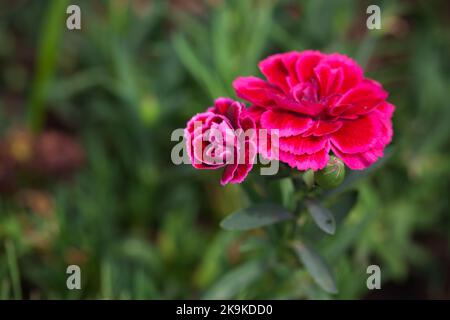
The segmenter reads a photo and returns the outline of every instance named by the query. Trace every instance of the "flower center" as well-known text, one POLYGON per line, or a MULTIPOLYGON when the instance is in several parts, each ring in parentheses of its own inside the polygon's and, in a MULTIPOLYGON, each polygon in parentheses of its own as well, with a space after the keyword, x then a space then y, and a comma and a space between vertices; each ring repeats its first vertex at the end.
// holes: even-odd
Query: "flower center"
POLYGON ((304 82, 297 85, 292 88, 291 93, 295 100, 300 103, 305 103, 303 102, 312 103, 317 103, 319 102, 319 98, 317 84, 316 84, 312 82, 304 82))
MULTIPOLYGON (((291 89, 291 94, 294 100, 298 103, 304 108, 305 108, 309 111, 303 112, 311 117, 316 120, 331 120, 336 119, 336 116, 330 113, 331 107, 335 101, 339 98, 339 94, 335 94, 328 96, 321 96, 319 91, 319 87, 314 78, 310 82, 306 82, 300 83, 291 89)), ((299 109, 299 113, 303 113, 301 109, 299 109)))

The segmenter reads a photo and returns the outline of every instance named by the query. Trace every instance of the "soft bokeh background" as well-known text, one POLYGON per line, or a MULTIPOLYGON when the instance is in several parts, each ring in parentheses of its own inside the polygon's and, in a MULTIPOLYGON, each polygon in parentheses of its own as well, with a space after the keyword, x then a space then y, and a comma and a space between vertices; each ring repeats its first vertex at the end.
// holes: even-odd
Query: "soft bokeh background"
POLYGON ((123 299, 208 298, 450 298, 450 99, 450 10, 449 1, 294 1, 252 0, 90 1, 0 0, 0 298, 119 298, 123 299), (192 114, 203 110, 219 95, 235 97, 230 84, 237 75, 258 75, 257 62, 273 52, 312 49, 349 54, 365 67, 367 75, 380 81, 390 93, 390 101, 396 105, 394 152, 386 164, 357 186, 359 193, 358 204, 334 235, 314 244, 332 265, 340 291, 335 297, 320 290, 303 269, 291 269, 275 264, 268 271, 254 266, 265 249, 258 236, 264 231, 242 233, 220 230, 219 220, 246 203, 239 186, 219 187, 219 172, 197 172, 189 166, 174 166, 170 159, 172 130, 183 127, 192 114), (366 290, 366 266, 375 263, 382 267, 382 291, 366 290), (66 287, 66 267, 71 264, 81 265, 83 290, 68 291, 66 287), (65 26, 67 5, 78 4, 82 12, 82 31, 68 31, 65 26), (368 31, 366 27, 367 5, 379 4, 382 12, 382 30, 368 31))

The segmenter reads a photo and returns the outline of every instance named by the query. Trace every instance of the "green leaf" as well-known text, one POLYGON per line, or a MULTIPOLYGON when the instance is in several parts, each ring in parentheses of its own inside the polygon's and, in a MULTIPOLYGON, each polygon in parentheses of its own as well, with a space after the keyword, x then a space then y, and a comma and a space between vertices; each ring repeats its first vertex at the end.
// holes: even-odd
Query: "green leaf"
POLYGON ((258 261, 252 261, 245 264, 241 265, 225 274, 220 280, 216 282, 212 288, 206 292, 203 298, 208 300, 229 299, 235 297, 239 292, 247 287, 252 283, 258 279, 266 269, 262 263, 258 261))
POLYGON ((9 271, 11 279, 13 295, 15 299, 19 300, 22 299, 22 294, 20 280, 20 273, 16 251, 13 241, 5 241, 5 248, 8 266, 9 271))
POLYGON ((228 249, 239 234, 231 232, 221 231, 217 235, 210 243, 207 248, 205 253, 202 256, 197 272, 196 271, 194 281, 200 288, 204 288, 208 286, 219 276, 225 271, 228 251, 228 249))
POLYGON ((216 75, 209 71, 208 67, 201 60, 185 37, 181 35, 176 35, 173 39, 174 48, 179 57, 181 61, 195 79, 207 89, 209 93, 212 98, 222 95, 226 90, 222 86, 216 75))
POLYGON ((47 13, 43 20, 43 24, 40 31, 39 47, 37 53, 37 57, 35 74, 31 89, 31 94, 28 102, 27 117, 28 124, 33 131, 38 132, 41 130, 45 119, 45 104, 49 92, 49 88, 52 83, 58 59, 60 41, 64 30, 64 20, 66 16, 66 9, 69 0, 49 2, 47 13))
POLYGON ((316 200, 306 200, 305 204, 311 216, 318 227, 325 232, 329 234, 335 234, 336 224, 335 219, 331 211, 323 206, 321 203, 316 200))
POLYGON ((334 294, 338 292, 335 279, 333 274, 330 268, 324 259, 311 247, 299 241, 295 241, 292 246, 297 255, 300 260, 304 265, 313 278, 316 283, 324 290, 329 293, 334 294))
POLYGON ((220 224, 222 228, 229 230, 247 230, 257 228, 291 219, 294 217, 291 213, 281 206, 276 204, 267 203, 257 205, 244 209, 239 210, 225 218, 220 224))
POLYGON ((219 72, 222 76, 223 80, 228 80, 232 81, 232 77, 230 73, 232 73, 233 69, 230 65, 230 51, 231 45, 230 41, 232 38, 230 27, 232 26, 232 16, 230 11, 225 4, 222 3, 216 13, 212 22, 211 30, 212 48, 215 65, 219 72))

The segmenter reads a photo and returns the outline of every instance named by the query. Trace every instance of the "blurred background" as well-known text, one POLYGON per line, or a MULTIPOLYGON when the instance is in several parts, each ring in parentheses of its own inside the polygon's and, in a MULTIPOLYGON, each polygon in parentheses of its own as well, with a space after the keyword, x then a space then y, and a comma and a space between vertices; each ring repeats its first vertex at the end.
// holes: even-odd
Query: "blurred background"
POLYGON ((336 299, 450 298, 450 99, 450 3, 446 1, 385 1, 167 0, 85 0, 0 0, 0 299, 96 299, 249 298, 336 299), (219 186, 219 172, 198 172, 188 165, 174 166, 169 155, 174 144, 169 138, 174 129, 184 127, 190 116, 207 108, 217 96, 235 97, 230 83, 237 75, 259 75, 256 63, 271 53, 307 49, 344 53, 356 59, 366 69, 366 75, 381 82, 390 93, 390 101, 396 105, 394 153, 384 166, 358 185, 358 204, 333 237, 326 237, 315 245, 332 265, 340 291, 330 296, 317 287, 303 269, 288 269, 280 264, 267 271, 254 266, 264 248, 262 232, 232 232, 219 229, 220 219, 247 203, 240 186, 219 186), (66 7, 71 4, 80 5, 82 30, 66 30, 66 7), (382 273, 382 290, 368 291, 366 267, 378 263, 382 273), (381 6, 381 30, 366 29, 366 7, 372 3, 381 6), (73 263, 82 269, 82 290, 68 290, 66 268, 73 263))

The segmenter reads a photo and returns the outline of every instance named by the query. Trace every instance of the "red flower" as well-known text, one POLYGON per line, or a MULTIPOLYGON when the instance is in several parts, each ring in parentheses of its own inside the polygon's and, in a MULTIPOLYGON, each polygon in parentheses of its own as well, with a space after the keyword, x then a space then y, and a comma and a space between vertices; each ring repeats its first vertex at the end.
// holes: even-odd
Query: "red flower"
POLYGON ((187 146, 187 152, 190 158, 192 165, 197 169, 216 169, 224 167, 224 171, 221 180, 222 185, 229 183, 239 183, 244 180, 253 166, 253 162, 256 154, 256 141, 255 124, 252 118, 247 115, 244 104, 232 100, 227 98, 217 98, 215 102, 214 106, 208 109, 207 112, 197 114, 189 120, 185 129, 185 135, 187 146))
POLYGON ((352 169, 362 169, 368 167, 383 155, 383 149, 390 143, 393 134, 391 118, 395 107, 386 101, 387 93, 378 82, 364 78, 362 69, 355 61, 341 54, 326 54, 316 51, 304 51, 302 52, 290 52, 271 56, 259 63, 259 68, 268 81, 253 77, 240 77, 234 81, 233 86, 238 96, 252 103, 249 113, 257 123, 257 127, 270 130, 277 129, 279 137, 279 159, 300 170, 312 169, 317 170, 325 167, 329 159, 330 150, 352 169))

